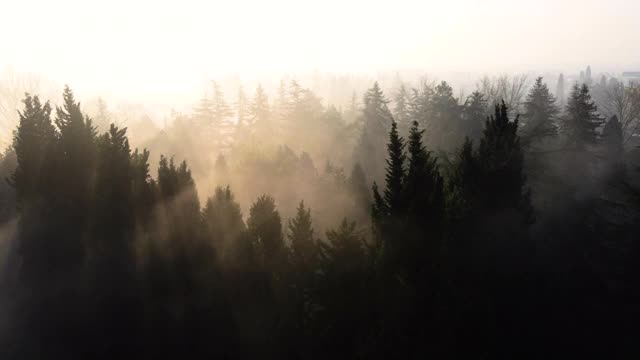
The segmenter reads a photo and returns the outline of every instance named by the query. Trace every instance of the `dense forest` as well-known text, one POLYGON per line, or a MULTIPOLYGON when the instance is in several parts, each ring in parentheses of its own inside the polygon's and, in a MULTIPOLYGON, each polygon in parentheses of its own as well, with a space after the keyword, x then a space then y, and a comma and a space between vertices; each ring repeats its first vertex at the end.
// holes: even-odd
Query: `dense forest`
POLYGON ((234 100, 228 100, 217 82, 190 113, 174 112, 170 123, 142 137, 139 129, 130 145, 129 129, 116 122, 103 100, 90 116, 67 86, 58 107, 34 94, 24 94, 12 142, 0 157, 0 359, 138 358, 367 359, 637 357, 640 313, 640 137, 640 89, 637 84, 604 74, 597 80, 589 68, 570 82, 561 73, 551 90, 542 76, 529 83, 525 77, 484 78, 472 93, 458 95, 447 81, 404 83, 388 91, 373 81, 360 97, 354 92, 345 105, 333 106, 295 80, 283 81, 274 93, 258 86, 252 95, 240 88, 234 100))

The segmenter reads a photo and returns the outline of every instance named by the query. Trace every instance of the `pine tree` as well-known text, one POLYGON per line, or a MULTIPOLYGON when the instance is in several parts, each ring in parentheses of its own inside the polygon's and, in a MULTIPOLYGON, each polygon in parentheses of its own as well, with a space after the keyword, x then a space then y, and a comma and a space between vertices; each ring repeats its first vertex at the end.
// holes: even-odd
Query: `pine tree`
POLYGON ((477 151, 473 150, 473 143, 467 138, 458 154, 458 158, 449 179, 448 192, 449 215, 461 221, 483 218, 501 212, 512 212, 519 220, 510 225, 525 225, 533 221, 533 214, 530 202, 530 193, 526 186, 526 178, 523 171, 523 154, 518 133, 518 117, 511 122, 508 116, 508 110, 503 101, 501 106, 496 105, 494 114, 486 122, 484 132, 477 151))
POLYGON ((481 188, 484 206, 491 208, 510 208, 521 209, 524 216, 523 221, 527 222, 532 220, 532 211, 528 192, 525 188, 526 178, 523 172, 523 152, 520 145, 520 139, 517 133, 519 120, 518 115, 513 121, 509 120, 507 108, 503 101, 501 106, 496 105, 495 115, 490 117, 486 123, 483 137, 479 145, 477 157, 479 166, 483 173, 481 180, 481 188))
POLYGON ((289 99, 289 95, 287 89, 287 84, 284 78, 281 78, 277 91, 277 96, 274 103, 273 112, 273 120, 278 130, 286 133, 288 129, 288 124, 291 107, 289 99))
POLYGON ((432 101, 432 117, 428 127, 432 136, 428 142, 433 148, 439 148, 448 149, 452 144, 457 143, 460 125, 461 115, 461 109, 458 104, 458 100, 453 96, 453 90, 450 85, 444 81, 436 86, 432 101))
POLYGON ((109 126, 112 121, 112 117, 104 100, 100 96, 97 101, 97 112, 95 118, 96 129, 99 131, 104 132, 109 130, 109 126))
POLYGON ((409 163, 403 190, 404 201, 406 205, 406 219, 402 228, 403 240, 402 268, 405 277, 414 287, 420 302, 428 302, 432 303, 434 299, 430 296, 438 285, 436 270, 441 262, 444 215, 445 208, 443 186, 443 179, 439 172, 437 160, 423 145, 423 136, 424 130, 420 130, 418 123, 414 122, 410 130, 408 146, 409 163))
POLYGON ((402 194, 405 180, 405 167, 406 155, 404 151, 405 145, 404 140, 399 135, 397 129, 397 123, 393 122, 391 128, 389 135, 389 142, 387 146, 388 156, 386 161, 387 165, 385 179, 386 185, 383 197, 386 204, 386 208, 391 214, 400 215, 404 210, 404 199, 402 194))
POLYGON ((91 289, 100 300, 96 302, 97 310, 94 315, 95 325, 102 333, 109 334, 106 340, 126 346, 132 343, 137 319, 136 314, 141 310, 137 307, 136 280, 135 242, 136 213, 134 187, 134 171, 131 160, 131 153, 125 129, 120 129, 111 123, 109 130, 97 139, 97 167, 95 193, 93 204, 92 235, 87 244, 88 251, 87 272, 92 284, 101 284, 91 289), (123 317, 111 316, 116 309, 123 317), (111 329, 121 329, 116 332, 111 329))
POLYGON ((321 100, 309 89, 303 89, 295 80, 290 83, 288 95, 288 106, 282 126, 279 130, 284 136, 287 143, 294 147, 308 147, 310 144, 304 140, 310 137, 321 136, 328 132, 326 128, 329 124, 323 116, 325 113, 321 100))
POLYGON ((603 142, 605 146, 605 152, 606 160, 616 173, 625 168, 624 167, 624 161, 623 157, 624 153, 624 145, 622 129, 621 125, 616 115, 614 115, 606 123, 603 129, 602 136, 603 142))
POLYGON ((314 297, 320 308, 314 325, 323 333, 328 334, 317 340, 320 343, 317 350, 328 357, 339 357, 347 354, 355 356, 363 350, 358 348, 354 349, 353 344, 366 343, 372 336, 375 331, 372 327, 376 320, 372 315, 374 305, 372 299, 374 289, 367 283, 371 271, 365 247, 365 241, 361 233, 359 233, 355 222, 350 222, 345 218, 337 228, 326 232, 327 242, 321 242, 321 252, 319 285, 314 293, 314 297))
MULTIPOLYGON (((453 305, 451 310, 460 326, 485 326, 490 321, 495 321, 497 329, 517 325, 515 320, 525 313, 517 299, 524 297, 530 284, 529 271, 534 250, 528 235, 528 229, 534 218, 523 170, 523 155, 518 134, 518 117, 511 121, 508 116, 507 107, 503 101, 501 106, 496 105, 495 114, 488 119, 478 149, 474 152, 472 142, 467 139, 458 155, 458 160, 449 181, 448 202, 448 223, 454 225, 448 229, 447 256, 453 270, 449 280, 456 290, 452 304, 463 304, 465 306, 453 305)), ((477 348, 484 348, 495 334, 492 329, 486 334, 460 332, 455 336, 477 348)))
POLYGON ((50 117, 52 109, 48 102, 42 105, 38 97, 27 94, 23 102, 26 108, 19 113, 20 122, 16 132, 14 133, 13 146, 17 159, 17 167, 12 177, 12 183, 15 187, 18 207, 23 208, 27 207, 32 203, 38 201, 38 198, 46 193, 46 187, 50 186, 43 180, 50 179, 52 168, 48 168, 51 164, 51 159, 47 159, 52 153, 55 145, 57 134, 50 117))
POLYGON ((230 107, 225 100, 223 91, 217 82, 212 81, 212 88, 213 88, 211 105, 212 115, 216 127, 215 132, 218 139, 218 144, 220 148, 224 149, 229 146, 229 138, 231 134, 233 124, 231 120, 233 113, 230 107))
POLYGON ((557 81, 555 97, 556 95, 558 103, 561 111, 564 109, 566 96, 565 91, 564 76, 561 72, 560 74, 557 81))
POLYGON ((301 201, 297 209, 295 218, 289 220, 288 227, 287 237, 291 247, 292 264, 299 267, 299 271, 311 271, 315 265, 317 254, 317 245, 314 236, 314 231, 312 226, 311 213, 310 209, 305 209, 303 200, 301 201))
POLYGON ((585 84, 581 85, 575 84, 572 89, 566 108, 563 120, 563 132, 567 135, 570 145, 574 146, 579 150, 584 150, 585 148, 596 144, 598 140, 598 134, 596 129, 601 126, 603 121, 601 117, 597 112, 597 107, 592 100, 588 86, 585 84))
POLYGON ((545 138, 557 134, 557 128, 554 122, 559 113, 559 109, 556 104, 556 100, 550 92, 546 84, 542 82, 543 77, 538 77, 530 91, 525 102, 525 113, 523 114, 524 124, 522 128, 523 136, 527 145, 539 142, 545 138))
POLYGON ((11 179, 17 168, 17 160, 15 152, 10 148, 0 155, 0 179, 3 179, 7 181, 0 181, 0 224, 9 224, 15 217, 17 208, 15 187, 13 186, 11 179))
POLYGON ((191 246, 200 241, 200 224, 201 226, 200 205, 196 188, 189 168, 185 160, 176 167, 173 158, 168 159, 161 155, 158 170, 157 181, 159 192, 159 197, 163 204, 163 209, 167 224, 167 231, 161 235, 166 237, 179 248, 185 248, 191 246))
POLYGON ((103 240, 110 243, 96 244, 103 249, 110 247, 114 248, 119 247, 121 251, 125 251, 128 245, 126 238, 132 235, 135 218, 133 212, 133 198, 132 189, 133 177, 130 158, 131 153, 125 129, 120 129, 111 123, 109 130, 97 139, 98 152, 97 157, 97 167, 95 205, 97 209, 97 220, 95 226, 95 233, 103 240), (117 246, 114 242, 122 242, 126 242, 117 246))
MULTIPOLYGON (((479 192, 477 182, 479 179, 479 171, 473 148, 473 141, 466 136, 463 144, 458 150, 454 161, 451 165, 447 179, 446 196, 447 217, 449 222, 455 222, 462 221, 472 210, 472 204, 476 202, 475 198, 479 192)), ((459 227, 448 230, 453 233, 461 231, 459 227)))
POLYGON ((322 256, 325 266, 335 266, 342 269, 333 268, 326 273, 337 271, 347 274, 353 269, 361 268, 364 266, 365 250, 364 246, 365 242, 364 238, 356 231, 356 222, 350 222, 345 218, 337 229, 328 230, 326 234, 328 243, 321 243, 322 251, 322 256))
POLYGON ((229 170, 226 158, 223 154, 218 154, 213 168, 214 172, 214 177, 215 181, 218 186, 225 184, 229 184, 230 178, 229 170))
POLYGON ((215 129, 219 125, 216 121, 212 102, 209 97, 205 95, 199 102, 198 106, 195 107, 193 111, 197 126, 207 130, 215 129))
POLYGON ((423 136, 424 130, 420 130, 418 122, 414 122, 410 131, 408 147, 409 159, 409 163, 406 178, 404 182, 404 195, 410 216, 412 216, 416 226, 432 227, 432 231, 441 226, 444 207, 443 188, 443 179, 439 172, 437 160, 423 145, 423 136))
POLYGON ((227 263, 232 260, 229 256, 237 242, 242 241, 241 238, 246 228, 239 205, 235 200, 234 196, 228 185, 226 188, 216 187, 214 195, 207 200, 203 213, 203 217, 208 238, 214 245, 218 258, 225 263, 227 263))
POLYGON ((136 148, 131 155, 132 189, 134 198, 133 203, 135 208, 136 218, 143 227, 143 229, 147 229, 150 225, 152 209, 156 201, 156 183, 151 177, 150 173, 149 158, 150 154, 149 150, 145 149, 141 152, 136 148))
POLYGON ((434 90, 432 86, 425 82, 424 81, 419 89, 414 88, 411 91, 409 106, 410 123, 417 121, 424 129, 428 126, 433 116, 433 102, 434 90))
POLYGON ((241 85, 238 90, 238 95, 236 104, 236 134, 243 134, 249 125, 250 124, 250 120, 249 116, 250 112, 249 107, 249 103, 246 95, 241 85))
POLYGON ((410 118, 409 109, 410 95, 408 90, 404 83, 400 87, 394 97, 394 112, 393 114, 395 119, 399 124, 401 129, 405 129, 409 127, 410 118))
POLYGON ((65 269, 65 264, 58 264, 58 256, 63 261, 68 259, 62 257, 68 247, 66 243, 57 244, 54 240, 64 235, 61 230, 56 228, 61 216, 67 215, 60 212, 62 208, 58 202, 61 186, 58 179, 61 175, 58 171, 58 134, 51 121, 49 103, 41 104, 37 96, 26 95, 24 101, 25 109, 19 113, 20 122, 14 134, 13 147, 16 157, 16 167, 10 182, 15 189, 17 210, 20 214, 16 251, 6 260, 10 264, 20 264, 20 282, 27 287, 39 287, 45 279, 53 277, 61 269, 65 269))
POLYGON ((158 185, 160 194, 162 199, 169 199, 177 195, 179 191, 175 164, 173 158, 169 159, 162 154, 160 157, 158 169, 157 176, 158 185))
POLYGON ((467 99, 464 106, 463 115, 463 124, 466 135, 473 139, 479 139, 482 133, 483 125, 487 115, 488 102, 480 91, 474 91, 467 99))
POLYGON ((249 126, 257 135, 258 138, 263 139, 269 139, 273 130, 271 122, 269 104, 267 95, 261 85, 258 85, 252 102, 250 106, 249 119, 250 119, 249 126))
POLYGON ((80 103, 75 101, 73 93, 67 85, 63 93, 63 106, 56 109, 57 114, 55 122, 60 134, 57 152, 58 162, 57 175, 54 180, 61 187, 57 189, 55 204, 60 215, 59 225, 63 230, 59 235, 66 243, 60 245, 61 251, 66 253, 65 259, 58 259, 65 263, 65 267, 71 268, 82 265, 85 250, 84 237, 89 229, 91 208, 93 197, 93 186, 95 182, 96 164, 96 133, 91 119, 84 115, 81 111, 80 103))
POLYGON ((407 200, 405 194, 406 171, 405 166, 406 155, 404 151, 405 146, 404 141, 397 132, 397 126, 394 121, 389 133, 388 152, 385 182, 385 187, 382 197, 378 192, 377 185, 374 181, 373 192, 372 218, 374 234, 377 242, 382 248, 384 252, 384 260, 385 274, 389 275, 394 274, 401 270, 409 250, 406 238, 406 226, 407 200))
POLYGON ((371 205, 371 196, 369 192, 369 187, 367 184, 366 176, 360 165, 356 163, 353 168, 349 180, 349 189, 354 200, 354 204, 357 211, 363 214, 369 214, 371 205))
MULTIPOLYGON (((73 170, 74 174, 81 177, 74 179, 87 188, 93 171, 92 165, 95 159, 95 138, 96 132, 91 119, 82 114, 80 104, 75 101, 73 93, 70 88, 66 85, 63 95, 63 107, 58 107, 56 111, 57 115, 55 123, 59 130, 60 134, 60 141, 66 166, 73 170)), ((78 187, 70 192, 78 193, 78 187)))
POLYGON ((212 93, 212 110, 214 116, 222 126, 226 123, 233 114, 230 107, 226 102, 224 98, 224 94, 219 85, 216 81, 212 81, 213 92, 212 93))
POLYGON ((289 98, 287 92, 287 88, 286 83, 284 79, 281 79, 280 82, 278 89, 278 93, 277 102, 276 106, 280 115, 284 116, 285 115, 288 108, 289 102, 289 98))
POLYGON ((282 228, 280 215, 276 209, 275 202, 273 198, 267 195, 263 195, 257 199, 255 203, 251 206, 247 223, 248 230, 253 242, 254 246, 259 249, 262 261, 268 271, 277 271, 277 268, 283 264, 284 258, 284 244, 282 236, 282 228))
POLYGON ((298 160, 298 166, 297 172, 298 176, 306 182, 311 182, 315 180, 318 176, 318 172, 310 155, 306 152, 302 152, 298 160))
POLYGON ((384 169, 379 164, 378 159, 384 157, 384 150, 383 145, 387 136, 387 132, 393 122, 393 119, 387 105, 389 101, 385 97, 377 82, 366 93, 364 97, 364 107, 360 116, 361 132, 359 140, 354 151, 354 161, 360 163, 366 173, 370 174, 375 179, 381 179, 384 173, 384 169))

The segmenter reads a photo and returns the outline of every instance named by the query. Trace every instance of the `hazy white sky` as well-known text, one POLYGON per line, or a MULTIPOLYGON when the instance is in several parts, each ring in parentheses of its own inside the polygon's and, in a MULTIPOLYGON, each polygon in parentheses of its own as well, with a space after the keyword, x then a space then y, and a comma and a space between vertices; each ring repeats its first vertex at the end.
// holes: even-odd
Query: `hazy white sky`
POLYGON ((538 69, 560 69, 587 65, 615 67, 619 69, 640 65, 640 0, 483 0, 408 1, 286 0, 175 1, 149 0, 72 1, 62 0, 0 0, 0 66, 10 65, 19 70, 42 73, 56 81, 69 83, 86 91, 114 91, 124 95, 145 92, 149 94, 174 93, 190 90, 204 78, 232 72, 250 76, 261 73, 306 71, 310 70, 362 72, 406 68, 436 71, 500 71, 538 69))

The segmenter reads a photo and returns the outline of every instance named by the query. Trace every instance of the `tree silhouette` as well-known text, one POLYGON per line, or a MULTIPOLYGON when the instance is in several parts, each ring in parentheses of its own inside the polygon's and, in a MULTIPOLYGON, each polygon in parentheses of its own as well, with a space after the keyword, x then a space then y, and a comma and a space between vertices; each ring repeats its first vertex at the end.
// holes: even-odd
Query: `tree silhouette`
POLYGON ((541 141, 546 137, 557 135, 557 128, 555 121, 560 111, 556 104, 556 100, 550 92, 546 84, 542 82, 543 77, 538 77, 530 90, 524 105, 526 110, 523 115, 524 123, 521 131, 527 145, 532 146, 536 143, 541 141))
POLYGON ((482 128, 487 115, 487 101, 482 93, 478 91, 474 91, 466 100, 463 112, 463 118, 464 120, 463 125, 465 129, 466 135, 473 139, 479 139, 482 134, 482 128))
POLYGON ((567 102, 565 113, 563 120, 563 130, 566 134, 571 145, 576 147, 579 150, 583 150, 588 146, 595 145, 598 140, 598 134, 596 130, 603 122, 599 114, 597 114, 597 108, 592 100, 588 86, 584 84, 581 86, 575 84, 572 89, 571 93, 567 102))
POLYGON ((384 150, 381 145, 386 137, 387 132, 393 122, 393 119, 387 105, 389 101, 385 97, 377 82, 364 94, 364 106, 360 120, 362 128, 359 140, 354 152, 354 158, 356 162, 360 163, 366 173, 370 174, 375 179, 381 179, 384 173, 384 169, 379 166, 378 159, 384 157, 384 150))
POLYGON ((230 261, 229 254, 236 242, 241 241, 241 237, 246 230, 239 204, 235 200, 234 196, 228 185, 227 188, 217 187, 213 196, 208 199, 203 210, 203 216, 207 232, 207 237, 213 241, 218 257, 222 261, 226 263, 230 261))

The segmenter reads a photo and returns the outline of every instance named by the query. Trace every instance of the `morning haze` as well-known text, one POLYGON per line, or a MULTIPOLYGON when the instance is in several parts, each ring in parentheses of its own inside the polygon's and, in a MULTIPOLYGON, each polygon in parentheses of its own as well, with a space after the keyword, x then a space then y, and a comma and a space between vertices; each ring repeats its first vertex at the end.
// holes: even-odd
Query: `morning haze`
POLYGON ((19 1, 4 0, 0 6, 0 264, 0 355, 1 359, 227 358, 231 359, 442 358, 636 358, 640 256, 640 91, 639 2, 630 1, 470 1, 19 1))

